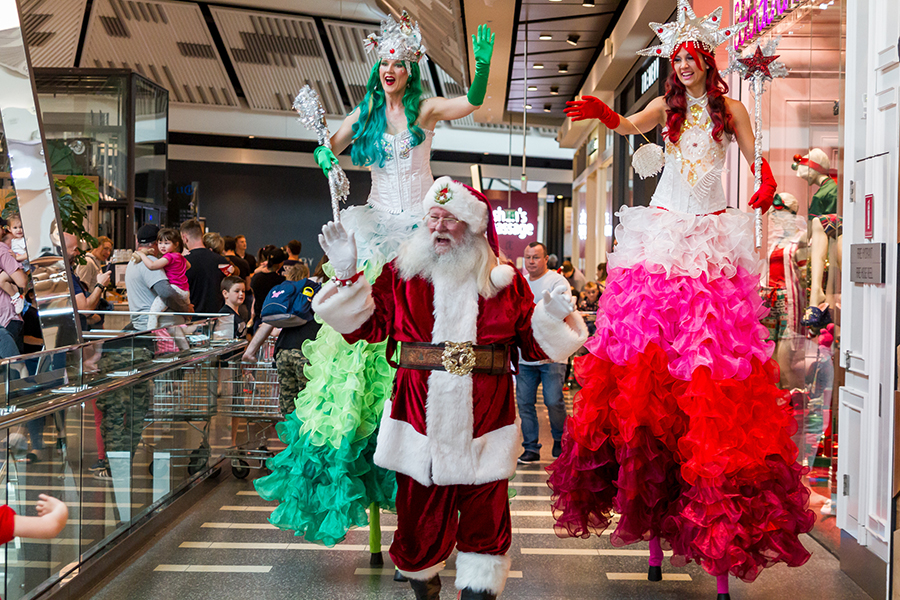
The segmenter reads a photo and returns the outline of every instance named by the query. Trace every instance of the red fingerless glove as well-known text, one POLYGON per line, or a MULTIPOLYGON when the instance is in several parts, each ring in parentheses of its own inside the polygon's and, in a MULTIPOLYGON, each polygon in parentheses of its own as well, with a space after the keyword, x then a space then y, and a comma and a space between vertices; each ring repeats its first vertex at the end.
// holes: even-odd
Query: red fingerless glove
MULTIPOLYGON (((772 206, 776 192, 777 185, 768 163, 763 157, 761 171, 761 182, 760 187, 757 191, 751 198, 749 204, 754 209, 759 208, 764 215, 772 206)), ((755 165, 751 165, 751 171, 755 176, 755 165)))
POLYGON ((598 119, 610 129, 616 129, 620 123, 620 116, 604 103, 597 98, 592 96, 583 96, 582 100, 568 101, 565 110, 566 115, 574 121, 578 121, 588 119, 598 119))

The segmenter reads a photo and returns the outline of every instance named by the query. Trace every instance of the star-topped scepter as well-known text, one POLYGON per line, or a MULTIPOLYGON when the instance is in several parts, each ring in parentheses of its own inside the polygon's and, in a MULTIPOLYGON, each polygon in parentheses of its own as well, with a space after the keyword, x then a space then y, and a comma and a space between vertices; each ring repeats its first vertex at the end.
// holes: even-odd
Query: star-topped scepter
MULTIPOLYGON (((777 77, 785 77, 788 72, 787 66, 775 60, 780 57, 774 53, 781 39, 780 35, 764 44, 758 44, 752 54, 746 57, 742 57, 731 49, 729 51, 730 59, 728 67, 722 72, 722 76, 733 72, 737 73, 745 80, 750 82, 750 88, 754 98, 754 130, 755 134, 754 155, 754 192, 760 189, 762 170, 762 108, 761 97, 765 90, 765 84, 777 77)), ((762 242, 762 218, 760 209, 755 209, 755 233, 756 247, 760 249, 762 242)))
MULTIPOLYGON (((293 103, 293 108, 300 116, 300 120, 303 125, 316 133, 319 145, 331 149, 330 134, 326 121, 324 108, 316 91, 306 84, 299 92, 293 103)), ((346 201, 349 195, 349 181, 345 173, 338 164, 334 164, 328 174, 334 221, 340 223, 339 202, 346 201)))

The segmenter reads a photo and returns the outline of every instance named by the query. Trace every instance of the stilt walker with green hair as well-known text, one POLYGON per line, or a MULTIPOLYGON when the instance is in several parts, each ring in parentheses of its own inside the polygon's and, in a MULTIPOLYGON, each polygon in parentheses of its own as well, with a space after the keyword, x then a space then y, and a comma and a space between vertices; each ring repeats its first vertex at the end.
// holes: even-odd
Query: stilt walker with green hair
MULTIPOLYGON (((377 431, 385 402, 391 396, 394 372, 385 355, 386 343, 347 343, 340 334, 323 324, 316 339, 304 342, 303 351, 310 364, 304 369, 309 382, 296 401, 296 410, 276 428, 287 448, 267 462, 272 474, 254 481, 261 498, 280 503, 268 520, 278 528, 291 530, 308 541, 331 546, 344 540, 349 529, 369 525, 370 563, 382 564, 379 510, 394 510, 396 483, 394 473, 373 465, 377 431)), ((460 119, 472 113, 484 102, 494 38, 486 24, 479 27, 471 42, 477 67, 467 97, 422 99, 421 66, 426 54, 419 29, 404 10, 399 21, 389 17, 382 23, 381 35, 371 34, 365 41, 368 51, 377 53, 378 62, 373 66, 362 102, 348 115, 329 143, 317 147, 314 158, 327 176, 337 161, 336 157, 352 143, 351 157, 353 164, 372 167, 372 188, 366 205, 342 209, 339 220, 355 232, 358 249, 358 268, 373 282, 384 266, 395 257, 400 246, 422 222, 422 200, 433 182, 429 161, 434 128, 439 121, 460 119)))

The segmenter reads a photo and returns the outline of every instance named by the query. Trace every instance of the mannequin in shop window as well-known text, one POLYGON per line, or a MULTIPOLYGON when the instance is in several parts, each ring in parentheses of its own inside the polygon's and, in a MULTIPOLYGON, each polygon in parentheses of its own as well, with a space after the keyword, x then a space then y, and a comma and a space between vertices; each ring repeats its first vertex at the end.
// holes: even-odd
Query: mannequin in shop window
POLYGON ((769 331, 769 339, 775 343, 774 359, 778 362, 781 374, 780 387, 786 390, 804 387, 805 334, 801 322, 805 301, 805 277, 808 248, 806 243, 807 235, 806 220, 798 215, 799 201, 791 194, 783 192, 776 195, 769 217, 768 267, 764 278, 766 303, 770 312, 762 321, 769 331))
MULTIPOLYGON (((360 341, 351 346, 327 324, 322 326, 316 339, 304 343, 304 353, 310 363, 304 371, 310 382, 296 400, 296 409, 279 428, 279 436, 289 447, 267 463, 273 474, 254 481, 262 498, 280 503, 269 520, 279 528, 293 530, 309 541, 331 546, 342 541, 350 528, 370 525, 371 563, 381 564, 378 510, 393 508, 396 491, 395 474, 374 465, 375 434, 386 399, 390 397, 395 372, 385 356, 386 343, 370 344, 360 341)), ((423 222, 423 199, 434 182, 430 166, 431 144, 437 122, 465 118, 484 102, 494 38, 485 24, 471 38, 476 73, 466 96, 454 98, 423 98, 424 48, 419 28, 403 10, 399 23, 390 16, 382 24, 381 35, 372 33, 365 41, 366 49, 379 57, 371 70, 364 97, 331 138, 331 149, 321 145, 315 152, 316 161, 327 177, 339 154, 351 145, 352 163, 372 168, 372 185, 367 204, 341 210, 341 221, 346 229, 355 232, 359 267, 368 281, 375 281, 383 266, 396 257, 399 248, 423 222)), ((330 264, 324 265, 328 277, 334 276, 330 264)))
MULTIPOLYGON (((813 148, 806 156, 795 155, 792 167, 798 177, 806 181, 809 186, 818 188, 812 198, 809 210, 810 228, 810 307, 823 312, 827 306, 835 307, 838 300, 835 296, 837 288, 842 260, 842 217, 837 214, 838 188, 835 180, 836 172, 830 169, 830 161, 826 153, 818 148, 813 148), (826 273, 827 263, 836 267, 833 273, 826 273)), ((806 319, 819 319, 818 314, 809 314, 806 319)))
MULTIPOLYGON (((778 369, 763 325, 753 213, 728 208, 722 181, 727 145, 734 139, 747 163, 754 163, 754 135, 746 107, 729 98, 712 52, 736 34, 736 29, 720 28, 721 7, 704 18, 696 18, 688 0, 677 0, 676 22, 651 25, 663 43, 638 53, 668 59, 673 67, 664 96, 651 101, 647 108, 625 120, 593 96, 569 103, 566 114, 574 120, 597 118, 621 136, 662 128, 666 143, 663 172, 649 206, 621 207, 616 231, 617 247, 608 257, 609 279, 600 303, 595 334, 584 344, 590 353, 575 359, 575 372, 581 385, 562 440, 563 453, 549 468, 557 533, 574 537, 598 536, 613 523, 613 510, 619 517, 609 538, 614 547, 649 541, 649 581, 662 580, 663 548, 671 548, 673 566, 695 561, 717 579, 718 600, 729 600, 729 574, 752 582, 764 568, 782 562, 800 567, 811 557, 798 536, 812 529, 816 517, 807 507, 809 492, 802 483, 803 468, 795 462, 798 449, 790 437, 796 425, 784 391, 778 388, 778 369)), ((762 159, 761 185, 748 204, 765 212, 774 202, 776 183, 766 160, 762 159)))

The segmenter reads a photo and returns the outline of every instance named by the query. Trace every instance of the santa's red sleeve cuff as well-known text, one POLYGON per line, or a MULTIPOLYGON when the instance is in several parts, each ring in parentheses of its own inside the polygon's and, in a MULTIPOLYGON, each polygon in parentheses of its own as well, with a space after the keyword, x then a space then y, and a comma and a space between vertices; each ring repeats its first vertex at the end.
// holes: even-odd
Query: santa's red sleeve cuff
POLYGON ((555 362, 566 362, 570 356, 582 346, 588 337, 588 330, 580 314, 575 311, 564 320, 560 320, 548 314, 541 299, 535 307, 531 322, 534 339, 547 356, 555 362))
POLYGON ((0 544, 4 544, 12 540, 15 536, 15 520, 16 514, 14 510, 5 504, 4 506, 0 506, 0 544))
POLYGON ((333 282, 328 282, 313 299, 312 306, 315 313, 326 323, 339 333, 344 334, 349 334, 359 329, 374 313, 375 305, 372 295, 372 287, 364 276, 349 286, 338 286, 333 282))

